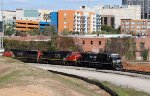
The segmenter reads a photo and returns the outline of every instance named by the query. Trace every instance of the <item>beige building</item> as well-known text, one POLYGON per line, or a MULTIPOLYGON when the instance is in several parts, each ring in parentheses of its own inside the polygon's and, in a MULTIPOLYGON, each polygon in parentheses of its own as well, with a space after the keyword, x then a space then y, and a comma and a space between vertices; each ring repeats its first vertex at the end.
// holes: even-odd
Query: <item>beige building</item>
MULTIPOLYGON (((99 6, 93 7, 97 9, 99 8, 99 14, 100 12, 102 16, 114 16, 114 27, 117 29, 121 24, 121 19, 141 19, 141 7, 139 5, 135 5, 121 6, 118 5, 114 6, 106 5, 108 6, 99 6)), ((105 22, 108 22, 109 20, 110 19, 106 17, 105 20, 105 22)), ((111 23, 110 21, 109 25, 111 23)))
POLYGON ((149 35, 150 27, 150 20, 143 20, 145 19, 138 20, 124 19, 122 19, 121 22, 121 33, 126 34, 139 35, 140 36, 141 35, 146 36, 144 35, 149 35))
POLYGON ((101 24, 104 25, 113 26, 111 27, 115 28, 115 16, 111 15, 102 15, 101 18, 101 24))
POLYGON ((84 10, 87 9, 85 10, 90 10, 98 14, 100 14, 101 22, 102 20, 102 26, 103 24, 107 25, 112 26, 117 29, 121 24, 121 19, 141 19, 141 6, 139 5, 128 5, 122 6, 116 5, 112 6, 108 5, 103 5, 105 6, 96 6, 92 8, 85 7, 84 10))

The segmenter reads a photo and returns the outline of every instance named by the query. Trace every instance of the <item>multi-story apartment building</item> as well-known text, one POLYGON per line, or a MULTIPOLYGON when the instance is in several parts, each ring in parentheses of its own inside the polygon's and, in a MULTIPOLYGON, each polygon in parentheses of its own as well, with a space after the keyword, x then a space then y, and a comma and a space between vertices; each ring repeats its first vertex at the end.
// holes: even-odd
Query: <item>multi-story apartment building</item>
POLYGON ((98 17, 99 19, 99 15, 95 14, 95 12, 84 11, 78 10, 59 10, 58 13, 58 19, 59 21, 58 26, 59 24, 58 28, 58 32, 64 32, 62 31, 66 30, 74 32, 93 33, 91 32, 98 31, 96 30, 100 27, 97 27, 98 22, 97 21, 98 17))
POLYGON ((141 19, 150 19, 150 0, 122 0, 122 5, 141 5, 141 19))
POLYGON ((142 20, 144 19, 138 20, 124 19, 122 20, 121 21, 121 33, 126 34, 140 35, 144 35, 144 36, 149 34, 150 32, 150 20, 142 20))
MULTIPOLYGON (((93 23, 92 26, 89 26, 97 29, 95 30, 97 31, 101 31, 101 15, 98 10, 98 9, 95 8, 95 9, 88 8, 87 6, 81 6, 80 10, 84 12, 90 12, 94 13, 95 16, 92 18, 95 19, 90 21, 93 23), (96 19, 96 23, 95 25, 95 21, 96 19)), ((93 28, 91 28, 91 29, 92 29, 93 28)))
POLYGON ((74 15, 76 11, 74 10, 59 10, 58 13, 58 21, 59 19, 58 26, 58 32, 61 32, 65 30, 72 31, 74 31, 74 15))

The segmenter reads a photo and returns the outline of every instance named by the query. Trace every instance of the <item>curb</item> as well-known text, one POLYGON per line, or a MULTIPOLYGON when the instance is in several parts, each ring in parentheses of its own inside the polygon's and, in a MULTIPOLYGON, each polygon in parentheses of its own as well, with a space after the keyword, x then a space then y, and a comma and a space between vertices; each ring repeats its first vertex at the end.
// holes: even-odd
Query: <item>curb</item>
POLYGON ((105 86, 101 83, 93 80, 91 80, 87 78, 75 75, 71 74, 63 73, 64 72, 59 72, 51 70, 47 70, 50 72, 62 75, 71 77, 79 79, 91 84, 97 85, 99 87, 104 90, 112 96, 118 96, 118 94, 113 91, 109 88, 105 86))

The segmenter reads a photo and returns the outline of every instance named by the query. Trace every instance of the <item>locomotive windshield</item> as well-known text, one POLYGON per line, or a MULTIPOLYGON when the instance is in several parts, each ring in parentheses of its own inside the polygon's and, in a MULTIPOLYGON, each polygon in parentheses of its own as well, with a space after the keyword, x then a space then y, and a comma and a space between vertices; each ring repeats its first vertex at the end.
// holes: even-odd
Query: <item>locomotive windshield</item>
POLYGON ((119 54, 111 54, 111 58, 114 59, 121 59, 119 56, 119 54))

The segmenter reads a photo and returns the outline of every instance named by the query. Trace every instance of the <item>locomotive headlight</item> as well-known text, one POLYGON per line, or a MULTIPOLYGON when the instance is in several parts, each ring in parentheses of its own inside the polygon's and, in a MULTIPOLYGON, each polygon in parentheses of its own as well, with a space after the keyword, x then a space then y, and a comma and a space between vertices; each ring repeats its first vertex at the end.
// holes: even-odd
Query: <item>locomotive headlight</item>
POLYGON ((117 61, 115 60, 113 60, 113 63, 117 63, 117 61))

